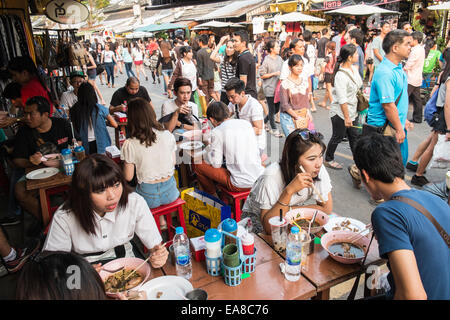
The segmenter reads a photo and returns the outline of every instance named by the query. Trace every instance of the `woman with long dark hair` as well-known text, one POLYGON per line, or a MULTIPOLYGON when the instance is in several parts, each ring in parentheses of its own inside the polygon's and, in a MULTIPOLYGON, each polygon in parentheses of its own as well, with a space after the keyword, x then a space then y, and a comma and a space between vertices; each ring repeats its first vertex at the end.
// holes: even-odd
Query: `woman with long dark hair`
POLYGON ((13 81, 21 85, 21 96, 22 104, 25 105, 27 100, 32 97, 37 96, 42 96, 47 99, 50 105, 50 117, 54 111, 54 102, 51 97, 50 92, 43 78, 39 74, 36 66, 33 60, 28 56, 22 56, 20 57, 16 57, 11 60, 8 65, 8 70, 10 73, 13 81))
POLYGON ((173 96, 169 86, 170 79, 174 71, 173 63, 175 60, 175 56, 172 50, 172 47, 168 41, 162 41, 160 47, 159 62, 161 66, 164 82, 164 93, 162 94, 167 94, 170 100, 173 96))
POLYGON ((358 54, 356 46, 351 43, 342 47, 336 64, 332 78, 333 92, 333 101, 330 108, 330 114, 332 126, 332 136, 328 144, 324 165, 330 168, 339 170, 344 167, 334 160, 334 154, 337 147, 347 133, 352 153, 353 153, 358 135, 357 129, 353 127, 358 124, 354 121, 358 115, 357 108, 357 99, 356 94, 358 90, 363 86, 363 82, 357 68, 353 64, 358 61, 358 54))
POLYGON ((139 81, 139 77, 140 73, 142 73, 146 79, 147 82, 148 80, 148 76, 146 75, 144 66, 143 62, 145 53, 145 49, 143 50, 142 46, 138 43, 133 43, 132 55, 133 59, 136 69, 136 74, 139 81))
MULTIPOLYGON (((67 200, 55 213, 43 249, 47 251, 56 251, 73 252, 81 255, 91 263, 104 263, 119 258, 140 256, 139 252, 131 241, 136 233, 141 242, 151 251, 150 263, 155 269, 164 265, 168 256, 167 249, 161 244, 162 239, 150 210, 145 200, 139 194, 130 191, 121 169, 112 159, 100 154, 95 154, 89 156, 78 164, 72 176, 71 189, 67 200)), ((100 265, 94 265, 97 269, 100 265)))
POLYGON ((98 104, 97 96, 94 89, 90 83, 84 83, 79 87, 77 96, 78 100, 70 111, 70 117, 73 123, 74 129, 81 138, 82 142, 87 154, 98 153, 105 154, 105 148, 111 145, 111 140, 106 127, 106 120, 112 127, 117 128, 117 124, 113 117, 109 114, 109 110, 102 105, 98 104))
POLYGON ((439 135, 445 135, 445 140, 450 142, 450 105, 447 99, 450 99, 450 48, 447 48, 442 55, 445 63, 444 69, 430 95, 432 97, 436 90, 439 90, 436 102, 437 111, 434 115, 430 125, 432 128, 432 132, 418 147, 413 157, 406 165, 407 169, 416 173, 411 179, 411 183, 422 187, 428 183, 429 183, 428 179, 424 176, 425 170, 432 158, 434 151, 434 149, 438 141, 439 135))
POLYGON ((250 193, 244 205, 242 218, 251 217, 253 224, 254 232, 263 232, 270 233, 270 226, 268 222, 271 217, 278 216, 281 209, 284 216, 291 209, 304 207, 318 209, 328 214, 332 213, 333 203, 331 193, 332 185, 327 171, 323 164, 323 157, 326 147, 322 140, 323 136, 314 130, 302 129, 296 129, 288 135, 283 150, 281 160, 268 166, 254 184, 250 193), (313 184, 326 202, 323 203, 318 195, 313 192, 313 184), (316 200, 316 204, 305 205, 304 203, 311 199, 316 200))
POLYGON ((175 80, 181 78, 185 78, 191 81, 192 88, 192 92, 190 101, 195 103, 194 95, 197 91, 198 87, 197 80, 198 76, 198 72, 196 64, 193 58, 193 54, 191 46, 183 46, 179 50, 181 58, 177 61, 175 69, 171 77, 168 87, 168 91, 172 97, 175 80))
MULTIPOLYGON (((133 179, 135 171, 138 181, 136 192, 144 198, 151 209, 173 202, 178 198, 179 194, 174 176, 176 157, 175 152, 177 148, 174 136, 168 131, 164 129, 163 125, 158 122, 154 111, 147 101, 141 98, 134 98, 128 104, 128 126, 129 138, 125 141, 121 151, 121 159, 124 160, 124 176, 129 182, 133 179)), ((161 216, 160 224, 165 225, 164 217, 161 216)))

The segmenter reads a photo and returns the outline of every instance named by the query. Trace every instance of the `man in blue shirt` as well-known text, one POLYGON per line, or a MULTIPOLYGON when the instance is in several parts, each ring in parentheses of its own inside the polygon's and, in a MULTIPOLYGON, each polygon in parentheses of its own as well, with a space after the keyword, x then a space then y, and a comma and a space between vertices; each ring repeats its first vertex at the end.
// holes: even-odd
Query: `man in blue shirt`
POLYGON ((388 33, 383 40, 383 50, 387 53, 375 71, 372 82, 367 120, 368 124, 380 127, 384 125, 388 121, 390 126, 395 132, 395 137, 400 146, 404 165, 406 165, 408 156, 408 145, 406 137, 406 131, 414 126, 407 120, 408 106, 408 87, 407 76, 403 69, 401 61, 407 59, 410 53, 412 38, 405 30, 395 30, 388 33))
POLYGON ((445 238, 425 215, 408 203, 392 198, 403 197, 415 201, 427 210, 448 235, 450 231, 450 207, 440 198, 430 193, 410 188, 403 179, 405 172, 398 145, 393 137, 388 137, 378 134, 360 137, 356 145, 354 155, 355 162, 361 173, 362 181, 370 194, 375 198, 381 197, 388 200, 381 204, 373 211, 371 220, 375 235, 378 241, 380 257, 387 259, 390 272, 388 279, 391 289, 387 294, 387 298, 402 299, 439 299, 446 300, 450 299, 450 259, 449 240, 445 238))

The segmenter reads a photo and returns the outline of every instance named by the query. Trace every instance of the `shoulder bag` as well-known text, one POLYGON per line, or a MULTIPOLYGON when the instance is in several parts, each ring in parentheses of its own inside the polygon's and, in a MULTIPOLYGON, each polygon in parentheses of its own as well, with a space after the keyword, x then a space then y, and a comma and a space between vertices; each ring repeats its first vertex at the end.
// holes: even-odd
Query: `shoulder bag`
MULTIPOLYGON (((360 112, 364 111, 365 110, 369 107, 369 102, 365 96, 363 92, 362 88, 358 88, 356 95, 357 99, 357 111, 360 112)), ((341 69, 337 70, 343 72, 346 74, 347 74, 350 79, 357 85, 356 82, 350 74, 345 70, 341 69)))

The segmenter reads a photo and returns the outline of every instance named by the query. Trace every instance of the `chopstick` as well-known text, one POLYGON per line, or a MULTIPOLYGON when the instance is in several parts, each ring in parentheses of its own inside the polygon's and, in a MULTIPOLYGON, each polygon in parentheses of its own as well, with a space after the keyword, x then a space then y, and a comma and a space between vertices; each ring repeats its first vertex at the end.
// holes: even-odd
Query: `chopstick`
MULTIPOLYGON (((322 202, 322 203, 326 203, 327 201, 326 202, 321 194, 316 188, 313 182, 312 186, 313 190, 319 197, 322 202)), ((306 172, 302 166, 300 164, 300 171, 301 169, 302 173, 305 173, 306 172)))
MULTIPOLYGON (((151 255, 151 253, 143 263, 142 263, 131 272, 124 280, 126 280, 140 268, 150 259, 151 255)), ((171 241, 168 241, 166 242, 161 245, 162 246, 166 247, 164 246, 169 242, 171 241)))
POLYGON ((363 230, 359 232, 355 235, 352 236, 348 241, 353 244, 356 241, 365 236, 365 235, 361 234, 365 232, 365 231, 369 231, 369 232, 373 230, 372 226, 370 224, 368 227, 363 230))

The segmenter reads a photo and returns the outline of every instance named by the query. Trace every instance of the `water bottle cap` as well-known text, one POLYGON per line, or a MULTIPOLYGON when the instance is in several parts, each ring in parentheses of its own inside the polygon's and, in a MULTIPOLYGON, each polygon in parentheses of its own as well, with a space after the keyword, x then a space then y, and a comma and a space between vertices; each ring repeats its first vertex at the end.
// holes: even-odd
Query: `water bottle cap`
POLYGON ((177 227, 176 230, 176 234, 183 234, 184 232, 184 231, 183 227, 177 227))
POLYGON ((78 146, 73 150, 76 152, 80 152, 85 151, 85 150, 83 146, 78 146))
POLYGON ((291 229, 291 233, 294 234, 300 233, 298 232, 300 231, 299 228, 297 226, 293 226, 291 229))
POLYGON ((235 220, 230 218, 226 218, 222 223, 222 226, 223 230, 230 233, 236 231, 237 229, 237 224, 235 220))
POLYGON ((61 154, 63 155, 67 155, 71 154, 71 150, 66 148, 67 149, 62 149, 61 154))
POLYGON ((217 229, 213 228, 209 229, 205 232, 204 240, 207 242, 216 242, 220 240, 221 240, 221 234, 217 229))

